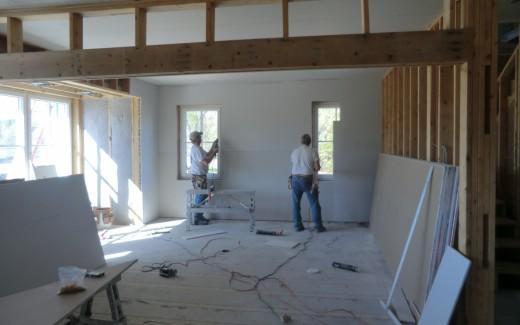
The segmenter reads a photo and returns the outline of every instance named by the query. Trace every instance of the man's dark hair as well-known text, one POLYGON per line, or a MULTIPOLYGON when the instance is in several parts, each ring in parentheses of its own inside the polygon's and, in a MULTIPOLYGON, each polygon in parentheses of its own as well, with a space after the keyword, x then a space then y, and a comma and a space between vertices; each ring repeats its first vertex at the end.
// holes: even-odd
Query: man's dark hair
POLYGON ((309 134, 303 134, 301 138, 301 143, 308 146, 311 144, 311 138, 309 134))

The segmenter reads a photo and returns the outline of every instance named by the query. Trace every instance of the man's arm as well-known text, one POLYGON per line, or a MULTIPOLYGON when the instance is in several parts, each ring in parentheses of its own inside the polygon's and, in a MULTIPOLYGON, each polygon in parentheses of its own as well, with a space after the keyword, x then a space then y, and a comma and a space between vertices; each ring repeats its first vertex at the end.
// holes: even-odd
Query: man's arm
POLYGON ((218 151, 218 140, 219 139, 215 140, 209 152, 207 152, 204 158, 201 162, 205 164, 205 165, 209 165, 211 162, 215 157, 218 151))
POLYGON ((316 151, 313 151, 314 157, 314 171, 317 172, 320 170, 321 170, 321 168, 319 156, 316 151))

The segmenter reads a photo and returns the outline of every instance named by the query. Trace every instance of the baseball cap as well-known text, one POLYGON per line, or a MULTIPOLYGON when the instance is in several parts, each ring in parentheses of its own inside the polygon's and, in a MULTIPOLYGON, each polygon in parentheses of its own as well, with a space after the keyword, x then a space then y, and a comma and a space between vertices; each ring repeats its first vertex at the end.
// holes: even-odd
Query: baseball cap
POLYGON ((192 131, 194 132, 191 132, 189 137, 190 141, 194 141, 198 138, 202 136, 203 132, 196 131, 192 131))

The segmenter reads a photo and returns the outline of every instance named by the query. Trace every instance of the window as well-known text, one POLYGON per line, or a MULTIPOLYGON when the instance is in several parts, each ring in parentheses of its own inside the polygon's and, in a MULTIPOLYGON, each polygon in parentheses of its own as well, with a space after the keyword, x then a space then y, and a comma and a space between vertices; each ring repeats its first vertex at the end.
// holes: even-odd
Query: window
POLYGON ((339 104, 327 102, 318 102, 313 104, 313 137, 314 145, 318 152, 320 158, 321 168, 319 174, 323 176, 332 176, 334 173, 334 163, 333 158, 334 136, 333 127, 334 121, 340 121, 340 109, 339 104))
POLYGON ((48 176, 62 176, 71 174, 72 170, 70 112, 69 103, 51 99, 47 99, 18 94, 1 93, 0 98, 0 144, 0 180, 19 178, 34 179, 34 169, 43 168, 48 176))
POLYGON ((0 94, 0 180, 19 178, 24 178, 27 170, 25 148, 25 122, 23 101, 23 97, 6 94, 0 94))
MULTIPOLYGON (((203 132, 201 145, 205 151, 209 151, 214 140, 219 138, 220 125, 219 123, 220 107, 216 106, 182 106, 180 109, 180 132, 179 136, 181 147, 179 151, 180 173, 181 178, 191 178, 190 168, 191 166, 190 155, 192 144, 189 138, 190 133, 194 131, 199 131, 203 132)), ((219 176, 220 165, 219 156, 217 155, 209 166, 208 177, 214 178, 219 176)))

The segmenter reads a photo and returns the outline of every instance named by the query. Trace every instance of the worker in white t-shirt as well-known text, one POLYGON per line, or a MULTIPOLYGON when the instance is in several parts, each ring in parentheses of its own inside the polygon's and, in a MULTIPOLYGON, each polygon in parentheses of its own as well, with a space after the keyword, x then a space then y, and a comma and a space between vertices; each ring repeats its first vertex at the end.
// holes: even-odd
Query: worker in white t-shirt
POLYGON ((292 170, 291 175, 292 201, 293 209, 292 207, 293 221, 296 231, 302 231, 305 229, 302 222, 300 203, 304 192, 310 204, 313 223, 317 232, 324 232, 326 230, 322 223, 321 208, 319 201, 318 179, 317 174, 321 168, 318 154, 314 149, 310 147, 311 143, 311 138, 309 134, 304 134, 301 139, 302 144, 291 153, 292 170))
MULTIPOLYGON (((195 189, 207 189, 207 179, 208 167, 209 165, 216 155, 218 151, 218 139, 215 140, 209 152, 206 152, 201 146, 203 132, 194 131, 190 133, 190 140, 193 145, 190 153, 192 181, 193 187, 195 189)), ((207 225, 210 221, 203 217, 203 213, 196 213, 194 219, 194 225, 207 225)), ((208 196, 199 194, 195 198, 195 204, 199 205, 203 203, 208 196)))

